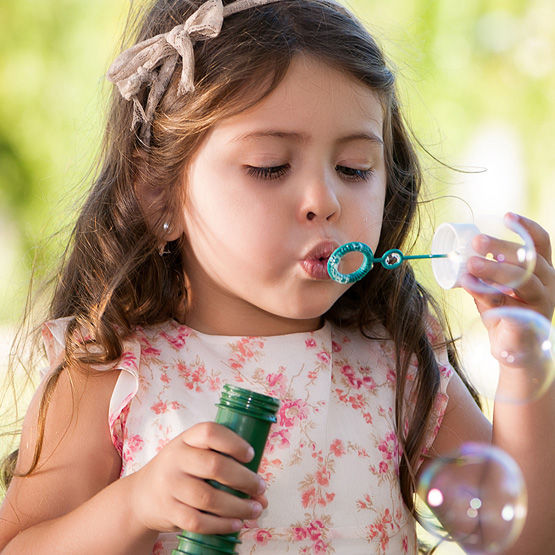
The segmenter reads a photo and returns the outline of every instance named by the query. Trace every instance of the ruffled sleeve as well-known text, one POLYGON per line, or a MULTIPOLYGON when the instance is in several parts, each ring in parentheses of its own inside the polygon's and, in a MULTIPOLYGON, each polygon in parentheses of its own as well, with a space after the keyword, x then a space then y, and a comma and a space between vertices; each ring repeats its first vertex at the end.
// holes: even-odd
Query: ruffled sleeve
POLYGON ((41 333, 48 363, 49 364, 40 370, 40 377, 43 379, 63 362, 65 354, 65 335, 67 327, 72 318, 67 317, 45 322, 42 326, 41 333))
POLYGON ((449 400, 447 389, 449 382, 454 372, 453 368, 449 361, 448 356, 447 349, 444 343, 444 336, 440 325, 436 318, 430 316, 427 321, 427 336, 434 349, 435 357, 438 364, 440 379, 439 388, 435 398, 432 410, 430 416, 422 455, 419 462, 419 466, 427 455, 435 440, 440 428, 449 400))
MULTIPOLYGON (((137 393, 139 381, 139 368, 141 352, 140 342, 135 333, 122 341, 122 356, 115 362, 105 365, 96 365, 91 368, 96 371, 121 370, 112 394, 110 401, 108 419, 112 441, 121 454, 123 418, 120 418, 131 400, 137 393)), ((41 380, 63 362, 65 353, 65 340, 67 327, 72 320, 71 316, 45 322, 42 327, 42 336, 48 362, 48 366, 41 370, 41 380)))

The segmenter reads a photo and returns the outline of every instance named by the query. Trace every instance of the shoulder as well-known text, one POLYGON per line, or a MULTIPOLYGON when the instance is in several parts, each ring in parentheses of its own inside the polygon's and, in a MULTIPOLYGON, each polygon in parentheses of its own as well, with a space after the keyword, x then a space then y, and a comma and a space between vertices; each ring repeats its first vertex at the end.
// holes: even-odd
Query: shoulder
POLYGON ((12 536, 30 526, 68 513, 119 477, 121 461, 111 441, 108 420, 108 413, 111 395, 120 371, 99 372, 88 368, 62 369, 59 374, 52 372, 44 379, 34 395, 24 420, 16 472, 24 475, 33 464, 37 443, 42 447, 40 457, 34 471, 27 476, 15 476, 12 480, 0 513, 0 519, 11 524, 2 532, 12 536))

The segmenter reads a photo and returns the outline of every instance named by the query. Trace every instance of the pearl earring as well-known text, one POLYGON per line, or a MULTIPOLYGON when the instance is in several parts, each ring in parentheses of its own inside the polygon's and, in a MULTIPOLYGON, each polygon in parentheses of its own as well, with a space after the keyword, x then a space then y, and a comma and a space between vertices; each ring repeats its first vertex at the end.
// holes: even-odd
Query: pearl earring
MULTIPOLYGON (((167 242, 165 241, 159 246, 158 250, 158 254, 161 256, 166 255, 164 254, 169 254, 170 251, 166 249, 167 245, 167 242)), ((162 226, 162 228, 164 235, 168 234, 170 230, 170 226, 169 222, 164 222, 162 226)))

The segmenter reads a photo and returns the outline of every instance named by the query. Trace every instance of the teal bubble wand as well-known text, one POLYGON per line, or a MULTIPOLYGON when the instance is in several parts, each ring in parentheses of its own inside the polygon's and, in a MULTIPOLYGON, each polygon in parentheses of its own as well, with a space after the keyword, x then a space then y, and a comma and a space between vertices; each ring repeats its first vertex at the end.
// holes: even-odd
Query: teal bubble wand
POLYGON ((405 260, 447 258, 448 254, 405 255, 400 249, 391 249, 387 251, 380 257, 375 257, 371 248, 363 242, 349 242, 337 248, 330 256, 327 265, 328 273, 333 280, 339 283, 346 284, 353 283, 360 280, 373 268, 374 264, 379 263, 386 269, 394 269, 401 265, 405 260), (354 272, 347 274, 342 273, 337 269, 342 258, 350 252, 359 252, 363 255, 364 259, 360 267, 354 272))

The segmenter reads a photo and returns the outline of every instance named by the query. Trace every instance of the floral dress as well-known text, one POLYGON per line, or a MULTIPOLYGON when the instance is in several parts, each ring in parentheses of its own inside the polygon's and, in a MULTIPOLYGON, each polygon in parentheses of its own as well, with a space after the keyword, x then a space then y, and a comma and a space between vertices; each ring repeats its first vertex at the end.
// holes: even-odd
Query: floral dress
MULTIPOLYGON (((239 554, 323 553, 352 554, 384 553, 399 554, 416 552, 415 522, 402 501, 398 477, 400 450, 394 430, 394 399, 396 378, 392 342, 388 340, 368 340, 357 332, 341 330, 328 322, 316 331, 266 337, 236 337, 207 335, 171 320, 159 325, 137 329, 124 343, 124 354, 116 365, 121 371, 111 398, 108 420, 113 441, 122 458, 121 476, 126 476, 138 470, 149 461, 173 438, 196 423, 214 420, 222 385, 228 383, 279 398, 281 403, 276 422, 272 427, 259 471, 267 484, 268 507, 257 521, 248 522, 240 534, 239 554)), ((426 449, 431 446, 441 422, 447 402, 446 387, 452 372, 444 351, 438 355, 441 380, 426 438, 426 449)), ((51 364, 59 361, 67 319, 48 322, 44 328, 45 343, 51 364)), ((177 544, 176 534, 161 534, 152 551, 156 554, 169 554, 177 544)), ((417 369, 414 359, 409 372, 407 400, 417 369)))

